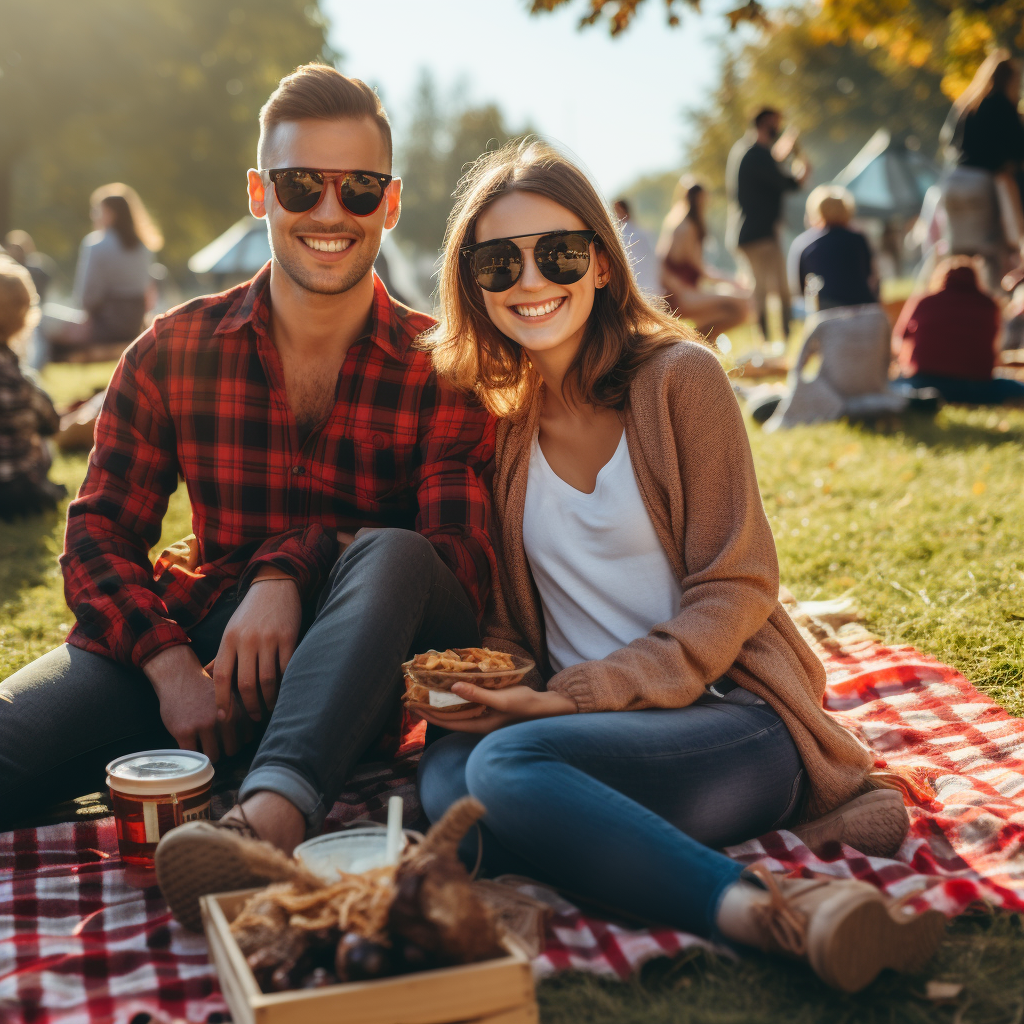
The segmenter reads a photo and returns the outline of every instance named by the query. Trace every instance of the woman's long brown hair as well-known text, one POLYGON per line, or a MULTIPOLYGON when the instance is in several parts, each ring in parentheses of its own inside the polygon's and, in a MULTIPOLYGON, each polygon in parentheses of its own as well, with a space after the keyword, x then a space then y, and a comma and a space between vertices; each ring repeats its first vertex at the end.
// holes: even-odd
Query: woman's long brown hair
POLYGON ((610 272, 608 284, 597 292, 580 347, 568 370, 563 385, 567 397, 579 403, 602 407, 623 408, 631 381, 640 365, 660 347, 685 339, 700 341, 698 334, 640 293, 618 230, 597 190, 584 173, 554 148, 542 142, 525 140, 479 157, 461 180, 447 228, 440 280, 440 323, 424 340, 439 375, 461 390, 474 392, 494 415, 506 417, 521 412, 539 381, 525 349, 499 331, 489 319, 480 290, 460 250, 474 241, 477 222, 484 209, 502 196, 518 191, 539 194, 569 210, 599 235, 594 244, 607 256, 610 272))
POLYGON ((140 243, 153 252, 159 251, 163 246, 164 241, 137 192, 130 186, 123 183, 112 183, 95 189, 90 198, 91 206, 104 205, 114 215, 112 228, 117 235, 123 247, 130 250, 137 248, 140 243))

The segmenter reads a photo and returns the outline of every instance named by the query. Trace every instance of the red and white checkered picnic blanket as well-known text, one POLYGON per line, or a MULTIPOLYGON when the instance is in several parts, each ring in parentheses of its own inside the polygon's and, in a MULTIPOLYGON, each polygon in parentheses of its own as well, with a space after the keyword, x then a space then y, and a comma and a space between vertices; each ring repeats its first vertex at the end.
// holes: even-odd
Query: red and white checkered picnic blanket
MULTIPOLYGON (((910 647, 884 648, 863 632, 837 636, 819 628, 817 649, 828 669, 827 707, 863 736, 890 766, 925 766, 937 796, 911 809, 912 831, 894 860, 870 858, 837 845, 820 860, 787 832, 773 833, 728 851, 748 863, 766 857, 774 870, 810 872, 865 879, 896 896, 919 890, 916 902, 955 916, 976 901, 1013 910, 1024 910, 1024 721, 1009 715, 952 669, 910 647)), ((14 1024, 128 1022, 137 1011, 194 1022, 219 1020, 226 1009, 202 937, 190 935, 171 920, 157 890, 132 888, 118 857, 112 821, 97 821, 0 835, 0 1020, 14 1024)), ((547 948, 534 964, 539 978, 570 967, 623 978, 652 956, 669 955, 704 940, 669 929, 632 931, 588 917, 569 904, 559 903, 549 931, 547 948)), ((332 823, 383 811, 388 795, 397 791, 413 802, 415 755, 405 755, 389 766, 367 766, 331 814, 332 823)))

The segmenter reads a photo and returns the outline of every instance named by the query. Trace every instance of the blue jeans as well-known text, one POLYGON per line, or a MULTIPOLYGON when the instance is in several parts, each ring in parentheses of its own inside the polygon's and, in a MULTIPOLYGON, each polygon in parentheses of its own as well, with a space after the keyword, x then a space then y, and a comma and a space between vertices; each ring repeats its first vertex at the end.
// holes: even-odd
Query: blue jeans
MULTIPOLYGON (((774 710, 740 687, 720 698, 709 692, 689 708, 582 714, 536 720, 509 726, 483 737, 451 732, 427 747, 420 764, 421 801, 430 820, 436 820, 452 802, 470 792, 488 808, 481 829, 485 865, 491 873, 510 871, 528 875, 619 910, 705 936, 713 934, 718 905, 725 889, 739 878, 744 866, 712 849, 742 841, 779 827, 791 817, 803 787, 803 764, 785 725, 774 710)), ((460 852, 466 860, 477 856, 477 837, 471 833, 460 852)))
MULTIPOLYGON (((301 639, 282 679, 278 700, 240 793, 242 799, 261 789, 283 794, 304 814, 311 830, 318 829, 359 757, 392 718, 403 690, 400 663, 417 651, 476 645, 480 641, 475 614, 461 585, 425 537, 405 529, 381 529, 352 543, 334 565, 317 607, 308 609, 312 624, 301 639)), ((162 725, 156 693, 140 670, 65 644, 5 679, 2 688, 14 701, 0 704, 0 827, 47 800, 82 792, 83 776, 93 786, 97 770, 118 754, 176 745, 162 725)), ((190 633, 193 648, 203 664, 213 658, 238 601, 232 589, 190 633)))
POLYGON ((908 378, 901 378, 894 382, 894 389, 911 388, 917 389, 928 388, 936 388, 946 402, 957 404, 982 405, 992 405, 1001 404, 1007 401, 1024 401, 1024 382, 1009 378, 993 378, 985 381, 969 380, 920 373, 908 378))

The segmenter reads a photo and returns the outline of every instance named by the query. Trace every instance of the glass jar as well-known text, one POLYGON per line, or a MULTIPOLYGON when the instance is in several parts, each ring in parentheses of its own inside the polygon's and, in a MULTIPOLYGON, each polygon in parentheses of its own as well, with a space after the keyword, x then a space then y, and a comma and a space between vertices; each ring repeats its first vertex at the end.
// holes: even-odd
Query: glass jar
POLYGON ((173 828, 186 822, 210 817, 210 796, 214 770, 208 758, 201 753, 177 749, 161 749, 125 755, 107 764, 107 784, 110 790, 120 856, 127 864, 152 868, 155 849, 161 837, 173 828))

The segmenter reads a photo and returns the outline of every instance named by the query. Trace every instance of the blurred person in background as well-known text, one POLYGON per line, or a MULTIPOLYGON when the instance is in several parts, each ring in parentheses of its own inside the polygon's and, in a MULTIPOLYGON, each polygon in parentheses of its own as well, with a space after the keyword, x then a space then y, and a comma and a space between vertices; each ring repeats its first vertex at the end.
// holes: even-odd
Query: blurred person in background
POLYGON ((131 342, 143 328, 145 314, 155 303, 155 290, 150 274, 154 253, 163 247, 163 239, 134 189, 122 183, 114 183, 95 189, 90 201, 94 229, 81 243, 73 294, 74 308, 47 303, 40 331, 50 346, 75 347, 92 343, 131 342))
POLYGON ((993 377, 1001 322, 999 305, 980 285, 975 258, 960 256, 946 259, 938 265, 932 279, 930 292, 907 301, 893 332, 893 342, 902 375, 896 386, 906 388, 935 388, 946 402, 965 404, 1024 404, 1024 381, 993 377))
POLYGON ((629 256, 633 273, 641 290, 650 295, 663 295, 658 258, 646 232, 633 221, 629 204, 625 198, 618 198, 613 205, 623 243, 629 256))
POLYGON ((734 146, 729 156, 726 172, 726 184, 731 206, 729 235, 746 264, 754 284, 754 300, 763 338, 768 341, 767 296, 774 293, 780 299, 783 341, 789 340, 790 296, 786 275, 786 263, 779 238, 783 196, 786 192, 798 190, 811 174, 807 160, 796 156, 797 132, 791 129, 781 133, 781 115, 776 109, 766 107, 759 111, 753 120, 754 136, 747 135, 734 146), (780 164, 794 156, 791 173, 780 164))
POLYGON ((794 290, 804 294, 807 311, 876 303, 878 299, 878 277, 869 243, 863 234, 849 227, 856 210, 855 199, 846 188, 835 185, 821 185, 812 190, 806 203, 806 221, 811 227, 792 242, 787 262, 790 281, 794 290))
POLYGON ((48 288, 57 272, 56 264, 50 257, 38 251, 31 235, 24 230, 12 230, 7 233, 4 242, 4 247, 9 255, 28 270, 33 282, 40 303, 46 302, 48 288))
POLYGON ((29 271, 9 256, 0 255, 0 518, 8 520, 54 508, 66 494, 65 488, 48 480, 51 456, 44 437, 54 434, 59 426, 59 419, 48 396, 22 372, 19 366, 18 350, 38 319, 38 300, 29 271))
POLYGON ((664 221, 657 248, 660 265, 662 294, 666 294, 673 312, 678 317, 692 320, 698 333, 713 341, 722 333, 748 320, 751 314, 750 301, 745 297, 701 290, 702 281, 719 282, 739 291, 739 286, 732 278, 708 268, 703 261, 703 248, 707 233, 706 220, 707 190, 690 176, 683 176, 676 185, 672 205, 664 221))
POLYGON ((1018 109, 1021 90, 1021 67, 1008 50, 1000 48, 989 54, 962 95, 955 101, 940 136, 956 166, 947 177, 944 196, 949 225, 951 255, 980 255, 985 261, 988 287, 996 290, 1004 273, 1020 260, 1017 251, 1024 240, 1024 219, 1021 202, 1020 180, 1024 164, 1024 129, 1018 109))

